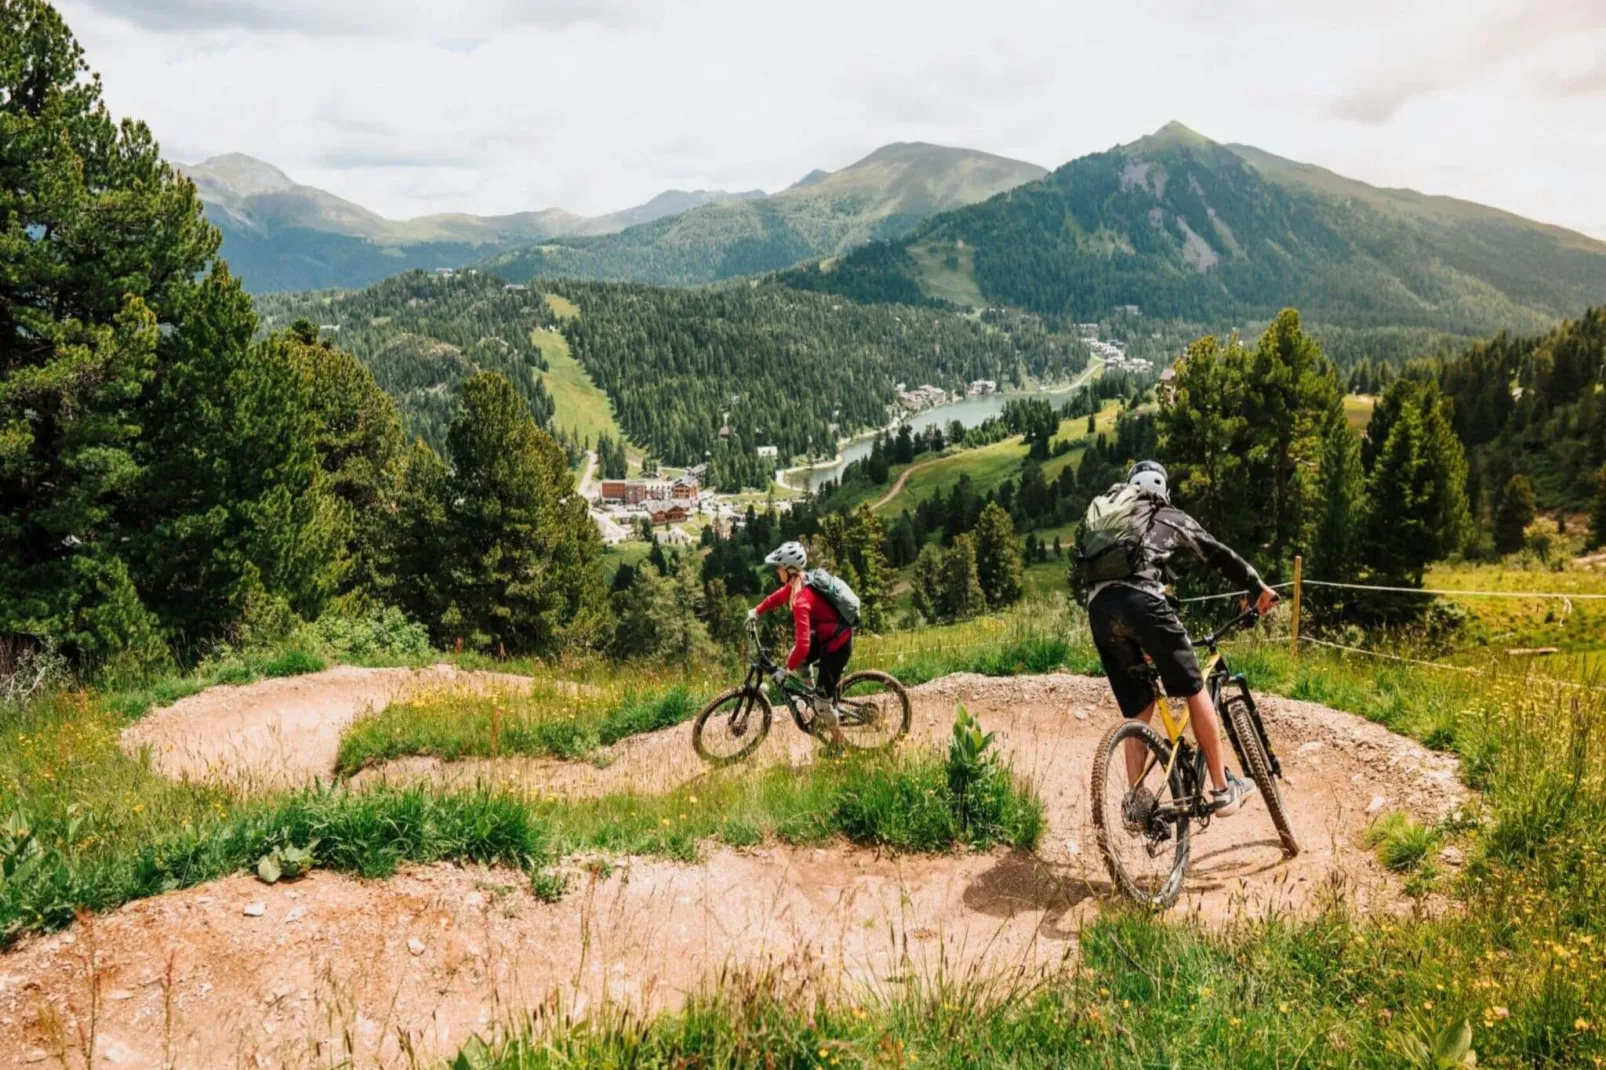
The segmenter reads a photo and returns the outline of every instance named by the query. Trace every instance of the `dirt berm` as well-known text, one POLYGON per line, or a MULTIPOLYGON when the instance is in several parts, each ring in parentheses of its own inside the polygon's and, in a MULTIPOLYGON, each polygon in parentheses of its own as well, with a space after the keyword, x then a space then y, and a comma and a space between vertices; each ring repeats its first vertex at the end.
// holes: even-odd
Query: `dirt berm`
MULTIPOLYGON (((641 1009, 671 1006, 726 968, 774 965, 831 983, 862 983, 884 990, 942 971, 1004 977, 1055 970, 1076 955, 1078 928, 1110 895, 1090 827, 1088 778, 1095 744, 1117 715, 1102 680, 1066 675, 998 679, 958 674, 915 689, 914 745, 942 746, 960 700, 977 714, 1017 773, 1034 781, 1048 806, 1049 830, 1038 852, 899 858, 852 848, 710 848, 696 864, 626 857, 596 874, 581 872, 573 893, 556 905, 536 901, 520 873, 445 865, 415 868, 387 881, 366 882, 326 872, 270 888, 245 875, 129 905, 66 933, 27 940, 0 959, 0 1049, 25 1065, 77 1049, 94 1006, 97 1065, 160 1066, 168 1043, 176 1066, 330 1065, 349 1055, 360 1065, 406 1063, 409 1048, 424 1060, 453 1052, 467 1035, 554 1000, 581 1014, 608 1003, 641 1009)), ((1312 704, 1268 697, 1261 705, 1287 773, 1286 798, 1305 852, 1286 862, 1259 800, 1196 837, 1193 869, 1176 912, 1213 924, 1274 911, 1307 912, 1336 895, 1361 912, 1407 910, 1397 885, 1360 842, 1373 815, 1397 807, 1434 819, 1463 798, 1455 762, 1360 718, 1312 704)), ((161 770, 285 785, 329 773, 340 731, 361 709, 444 679, 339 668, 316 676, 208 691, 153 715, 129 731, 128 746, 151 746, 161 770)), ((663 790, 705 774, 681 726, 619 743, 605 765, 528 760, 444 764, 415 759, 364 775, 458 783, 486 778, 564 795, 663 790)), ((810 761, 813 746, 783 721, 755 761, 810 761)), ((518 680, 446 679, 453 686, 518 686, 518 680)))

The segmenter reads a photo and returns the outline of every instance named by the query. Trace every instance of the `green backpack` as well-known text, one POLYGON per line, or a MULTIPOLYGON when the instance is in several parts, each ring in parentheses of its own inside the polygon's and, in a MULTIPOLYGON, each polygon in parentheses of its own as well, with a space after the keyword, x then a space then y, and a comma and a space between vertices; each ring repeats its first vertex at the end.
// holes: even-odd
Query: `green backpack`
POLYGON ((1077 558, 1087 583, 1092 584, 1127 578, 1139 570, 1143 559, 1143 533, 1138 527, 1151 521, 1154 515, 1153 499, 1138 487, 1123 483, 1094 498, 1087 509, 1079 536, 1077 558))
POLYGON ((858 625, 861 609, 860 599, 847 582, 824 569, 817 568, 806 572, 804 580, 805 584, 820 593, 832 605, 844 627, 854 628, 858 625))

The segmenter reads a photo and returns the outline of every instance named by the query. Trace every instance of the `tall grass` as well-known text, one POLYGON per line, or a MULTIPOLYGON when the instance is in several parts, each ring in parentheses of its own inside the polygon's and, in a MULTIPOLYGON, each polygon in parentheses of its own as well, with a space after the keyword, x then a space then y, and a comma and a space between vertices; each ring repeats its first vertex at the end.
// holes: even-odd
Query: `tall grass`
POLYGON ((536 679, 527 694, 468 695, 444 692, 397 704, 353 722, 341 739, 336 766, 337 776, 348 777, 367 767, 404 756, 427 755, 450 761, 506 755, 578 759, 635 734, 658 730, 691 720, 706 699, 684 682, 660 688, 645 688, 635 684, 606 688, 560 680, 536 679))
POLYGON ((11 810, 0 829, 0 945, 26 930, 46 930, 69 924, 77 909, 103 910, 131 900, 195 884, 248 868, 275 847, 314 845, 317 865, 369 877, 390 875, 401 862, 429 862, 447 858, 519 866, 535 874, 551 857, 546 831, 515 798, 483 792, 437 795, 418 790, 382 790, 360 794, 308 791, 282 798, 269 805, 246 807, 140 842, 118 841, 98 847, 75 837, 88 831, 81 812, 71 813, 65 825, 22 809, 11 810))

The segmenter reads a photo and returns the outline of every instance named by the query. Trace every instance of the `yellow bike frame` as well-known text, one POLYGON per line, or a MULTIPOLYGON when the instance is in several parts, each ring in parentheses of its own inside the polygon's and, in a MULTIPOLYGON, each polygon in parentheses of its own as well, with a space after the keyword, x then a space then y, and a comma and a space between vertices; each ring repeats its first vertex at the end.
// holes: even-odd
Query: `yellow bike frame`
MULTIPOLYGON (((1163 692, 1157 686, 1156 691, 1156 707, 1166 731, 1171 748, 1171 754, 1164 772, 1164 781, 1168 783, 1175 762, 1180 750, 1175 744, 1181 738, 1190 720, 1189 716, 1185 714, 1181 720, 1173 718, 1163 692)), ((1211 674, 1221 659, 1220 652, 1213 652, 1202 669, 1202 677, 1208 682, 1211 674)), ((1152 768, 1152 756, 1137 780, 1139 784, 1152 768)))

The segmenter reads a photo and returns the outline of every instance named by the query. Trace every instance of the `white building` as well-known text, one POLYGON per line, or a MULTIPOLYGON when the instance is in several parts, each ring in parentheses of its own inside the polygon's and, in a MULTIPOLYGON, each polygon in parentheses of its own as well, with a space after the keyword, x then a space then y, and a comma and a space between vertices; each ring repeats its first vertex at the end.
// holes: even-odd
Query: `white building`
POLYGON ((757 454, 760 458, 775 459, 778 455, 778 447, 771 445, 761 445, 756 448, 757 454))

